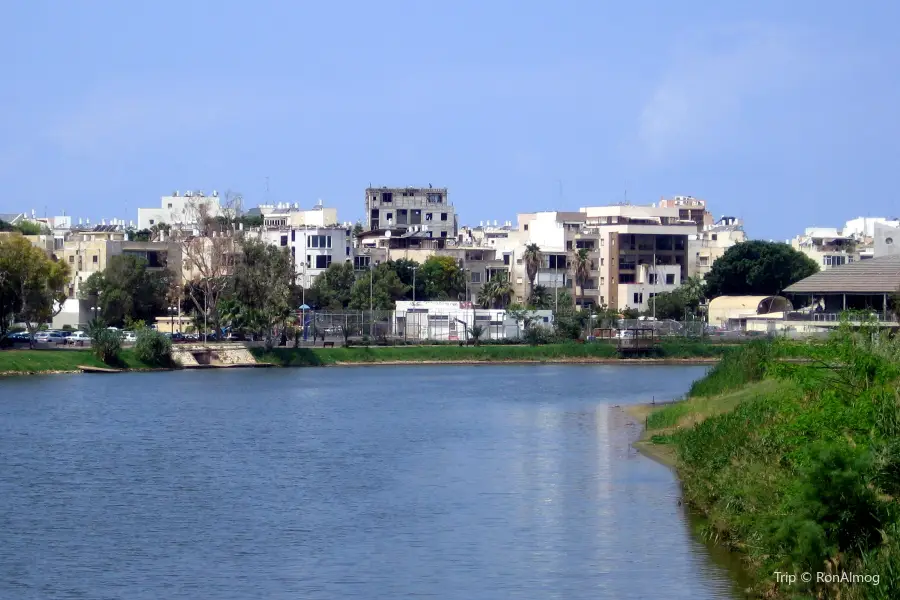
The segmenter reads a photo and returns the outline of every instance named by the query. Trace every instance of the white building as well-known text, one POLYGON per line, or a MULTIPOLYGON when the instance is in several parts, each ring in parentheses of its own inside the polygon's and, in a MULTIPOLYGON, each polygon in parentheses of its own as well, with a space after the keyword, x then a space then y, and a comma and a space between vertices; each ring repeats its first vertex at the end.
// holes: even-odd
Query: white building
POLYGON ((315 226, 322 227, 338 225, 337 209, 324 207, 321 199, 314 208, 308 209, 301 209, 298 203, 260 204, 258 208, 263 219, 263 227, 268 228, 315 226))
MULTIPOLYGON (((474 325, 479 325, 484 331, 481 340, 515 338, 523 333, 524 323, 517 323, 508 317, 504 309, 488 309, 476 308, 472 303, 462 302, 428 301, 417 302, 405 301, 397 301, 392 322, 392 334, 398 337, 415 340, 464 341, 474 325)), ((532 325, 551 328, 553 325, 553 316, 550 310, 531 311, 532 325)))
POLYGON ((325 226, 306 225, 273 229, 264 229, 261 233, 261 239, 276 246, 289 248, 295 267, 298 285, 307 288, 311 286, 317 276, 325 271, 333 262, 353 261, 355 254, 352 245, 352 232, 349 224, 325 226))
POLYGON ((213 191, 211 196, 207 196, 201 191, 187 191, 183 195, 176 191, 171 196, 162 196, 159 208, 138 208, 138 229, 151 229, 154 225, 167 224, 185 230, 193 229, 197 225, 196 221, 199 213, 204 213, 210 217, 224 216, 218 192, 213 191))

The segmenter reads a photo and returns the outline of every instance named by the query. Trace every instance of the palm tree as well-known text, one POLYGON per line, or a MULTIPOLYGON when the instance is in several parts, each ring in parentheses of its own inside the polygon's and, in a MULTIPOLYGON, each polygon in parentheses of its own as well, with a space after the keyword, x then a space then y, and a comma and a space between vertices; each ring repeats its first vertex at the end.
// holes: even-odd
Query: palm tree
POLYGON ((167 237, 170 232, 171 228, 168 224, 164 223, 160 223, 153 225, 150 229, 150 241, 156 242, 157 241, 161 241, 164 233, 167 237))
POLYGON ((508 305, 514 295, 514 291, 507 275, 495 274, 492 279, 484 284, 478 293, 477 302, 482 308, 503 308, 508 305))
POLYGON ((532 289, 528 303, 531 308, 540 309, 545 309, 550 307, 552 300, 549 289, 542 285, 535 285, 532 289))
POLYGON ((539 245, 532 243, 527 245, 523 254, 523 258, 529 283, 529 295, 533 294, 534 288, 534 282, 542 261, 542 257, 539 245))
POLYGON ((485 333, 485 329, 483 326, 475 324, 469 330, 469 334, 475 346, 479 346, 481 336, 485 333))
POLYGON ((585 247, 574 252, 571 265, 573 272, 573 278, 572 282, 573 288, 573 306, 577 307, 577 286, 581 286, 583 294, 583 287, 590 275, 591 265, 591 261, 589 257, 589 252, 585 247))

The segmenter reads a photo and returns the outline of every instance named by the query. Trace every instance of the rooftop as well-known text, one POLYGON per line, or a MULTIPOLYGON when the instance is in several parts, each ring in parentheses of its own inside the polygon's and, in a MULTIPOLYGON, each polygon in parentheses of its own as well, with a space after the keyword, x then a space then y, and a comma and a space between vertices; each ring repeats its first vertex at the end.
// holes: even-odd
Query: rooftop
POLYGON ((853 262, 822 271, 789 286, 784 291, 790 293, 809 293, 816 294, 839 293, 868 293, 875 294, 886 293, 890 294, 900 289, 900 255, 893 255, 853 262))

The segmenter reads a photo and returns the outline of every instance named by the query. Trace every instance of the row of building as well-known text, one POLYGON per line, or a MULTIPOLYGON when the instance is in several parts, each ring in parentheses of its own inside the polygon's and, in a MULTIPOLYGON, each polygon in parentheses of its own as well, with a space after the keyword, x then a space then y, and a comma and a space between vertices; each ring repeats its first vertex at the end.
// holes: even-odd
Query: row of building
MULTIPOLYGON (((92 224, 66 216, 43 218, 23 214, 1 215, 0 219, 13 223, 26 220, 42 224, 45 233, 31 237, 32 242, 70 265, 72 275, 60 321, 76 323, 85 316, 85 300, 79 301, 79 287, 93 273, 105 269, 111 256, 129 254, 145 258, 151 268, 167 268, 187 282, 199 274, 182 251, 185 237, 203 236, 200 219, 241 216, 255 218, 253 228, 239 228, 219 235, 254 235, 274 245, 289 248, 295 264, 297 283, 307 287, 334 262, 347 261, 360 271, 387 260, 406 259, 422 262, 432 255, 452 257, 466 271, 468 297, 458 299, 469 303, 477 298, 481 287, 498 274, 510 279, 517 302, 524 303, 530 292, 524 254, 530 244, 539 246, 542 260, 533 284, 576 291, 576 304, 585 308, 602 305, 618 309, 649 310, 654 295, 674 290, 691 276, 704 276, 727 249, 747 239, 741 218, 725 216, 715 219, 703 199, 680 195, 647 205, 619 204, 583 207, 572 211, 548 211, 518 214, 515 221, 482 221, 476 226, 461 226, 447 189, 430 187, 366 188, 363 222, 339 221, 337 211, 320 203, 308 209, 289 203, 265 204, 245 211, 237 199, 199 191, 175 192, 161 198, 159 207, 139 208, 137 224, 120 219, 92 224), (575 251, 586 249, 590 262, 589 276, 577 286, 572 285, 573 274, 568 266, 575 251), (135 232, 150 231, 150 240, 137 241, 135 232)), ((894 252, 894 237, 900 242, 900 220, 881 218, 861 218, 848 222, 843 229, 812 228, 788 243, 810 256, 824 269, 894 252)))

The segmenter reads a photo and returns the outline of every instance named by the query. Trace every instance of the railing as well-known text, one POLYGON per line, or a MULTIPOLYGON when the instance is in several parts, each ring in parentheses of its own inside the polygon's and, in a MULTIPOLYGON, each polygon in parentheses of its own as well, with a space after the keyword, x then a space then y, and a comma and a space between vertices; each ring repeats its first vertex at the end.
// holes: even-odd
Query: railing
POLYGON ((851 322, 858 322, 866 318, 871 318, 880 322, 897 323, 898 319, 897 315, 891 312, 866 311, 826 312, 796 312, 791 312, 785 313, 785 320, 790 321, 811 322, 834 323, 841 321, 842 315, 846 313, 847 319, 851 322))

